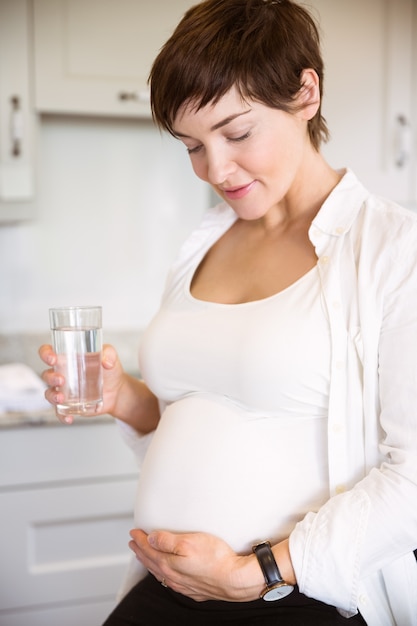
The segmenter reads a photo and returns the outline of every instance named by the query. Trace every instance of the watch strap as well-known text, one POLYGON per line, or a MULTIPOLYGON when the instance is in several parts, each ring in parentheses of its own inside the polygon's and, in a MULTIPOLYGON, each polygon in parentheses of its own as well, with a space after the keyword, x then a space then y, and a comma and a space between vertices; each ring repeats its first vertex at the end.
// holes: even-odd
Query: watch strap
POLYGON ((270 541, 266 541, 252 547, 264 576, 267 587, 270 587, 279 583, 284 582, 272 551, 270 541))

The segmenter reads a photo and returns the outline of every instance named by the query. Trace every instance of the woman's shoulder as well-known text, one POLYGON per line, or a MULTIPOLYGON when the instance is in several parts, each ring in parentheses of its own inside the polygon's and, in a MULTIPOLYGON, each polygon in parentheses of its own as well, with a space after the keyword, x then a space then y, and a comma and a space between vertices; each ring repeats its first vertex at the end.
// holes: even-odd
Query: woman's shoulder
POLYGON ((417 212, 406 206, 392 199, 373 193, 371 193, 368 198, 366 204, 367 209, 375 213, 375 217, 378 218, 401 221, 405 221, 410 223, 417 222, 417 212))
MULTIPOLYGON (((313 223, 312 236, 317 231, 330 235, 325 241, 332 241, 333 245, 348 246, 354 251, 354 257, 364 262, 366 259, 372 268, 389 273, 391 268, 400 264, 405 268, 417 263, 417 212, 403 206, 396 202, 369 191, 349 168, 344 174, 339 183, 326 200, 313 223)), ((315 238, 316 245, 323 247, 322 238, 315 238)))
POLYGON ((376 194, 370 193, 363 203, 352 227, 351 242, 361 259, 367 259, 372 267, 372 271, 375 277, 379 274, 387 280, 389 276, 396 276, 414 274, 417 267, 417 212, 401 205, 395 201, 376 194))
POLYGON ((417 212, 399 204, 397 202, 375 194, 370 194, 363 206, 361 211, 364 222, 368 222, 368 234, 378 239, 383 239, 386 244, 390 244, 396 247, 402 247, 408 242, 415 247, 417 252, 417 212))
POLYGON ((334 220, 344 220, 347 226, 351 225, 358 228, 362 235, 367 228, 371 236, 389 236, 394 233, 398 235, 400 231, 408 232, 412 237, 417 227, 417 212, 403 206, 399 202, 370 191, 356 176, 353 171, 347 169, 338 185, 323 206, 325 218, 330 225, 334 227, 334 220))

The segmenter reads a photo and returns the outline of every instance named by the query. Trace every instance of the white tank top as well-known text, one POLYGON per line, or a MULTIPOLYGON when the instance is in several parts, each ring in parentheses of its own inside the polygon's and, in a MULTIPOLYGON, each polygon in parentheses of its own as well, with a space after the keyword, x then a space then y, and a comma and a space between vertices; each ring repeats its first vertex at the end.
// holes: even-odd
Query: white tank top
POLYGON ((142 465, 136 508, 136 524, 147 531, 161 528, 176 531, 206 531, 222 537, 238 552, 247 553, 254 542, 266 538, 275 541, 288 536, 297 521, 309 511, 316 511, 329 497, 327 467, 327 420, 330 362, 330 340, 328 323, 321 296, 318 272, 316 266, 287 289, 262 300, 240 304, 219 304, 197 300, 189 293, 193 267, 181 282, 181 288, 174 290, 148 328, 141 344, 141 372, 154 393, 168 403, 142 465))

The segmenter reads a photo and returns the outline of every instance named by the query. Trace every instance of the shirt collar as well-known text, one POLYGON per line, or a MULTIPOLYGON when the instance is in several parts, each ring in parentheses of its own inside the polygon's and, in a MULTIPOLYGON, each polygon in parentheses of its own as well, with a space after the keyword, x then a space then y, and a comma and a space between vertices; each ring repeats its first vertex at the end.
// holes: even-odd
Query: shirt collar
POLYGON ((351 170, 346 169, 342 178, 326 199, 313 221, 309 232, 314 242, 314 234, 317 230, 330 236, 339 237, 346 233, 351 227, 366 198, 370 195, 369 191, 361 184, 355 175, 351 170))

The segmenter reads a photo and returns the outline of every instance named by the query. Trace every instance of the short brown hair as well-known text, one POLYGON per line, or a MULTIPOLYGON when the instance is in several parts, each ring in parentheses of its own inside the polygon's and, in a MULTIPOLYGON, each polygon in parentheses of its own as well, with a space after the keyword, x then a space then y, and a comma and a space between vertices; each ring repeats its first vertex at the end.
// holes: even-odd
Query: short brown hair
MULTIPOLYGON (((320 97, 323 92, 323 62, 321 54, 318 27, 310 14, 298 4, 289 0, 204 0, 187 11, 172 35, 162 48, 154 62, 149 76, 152 116, 157 125, 174 135, 173 122, 181 106, 187 103, 194 103, 196 110, 210 103, 215 103, 235 85, 242 97, 252 99, 269 106, 291 112, 295 109, 294 100, 301 86, 301 76, 304 69, 310 68, 315 70, 320 80, 320 97)), ((327 140, 329 135, 326 123, 322 115, 320 106, 316 114, 308 123, 310 139, 315 148, 319 149, 322 140, 327 140)))

